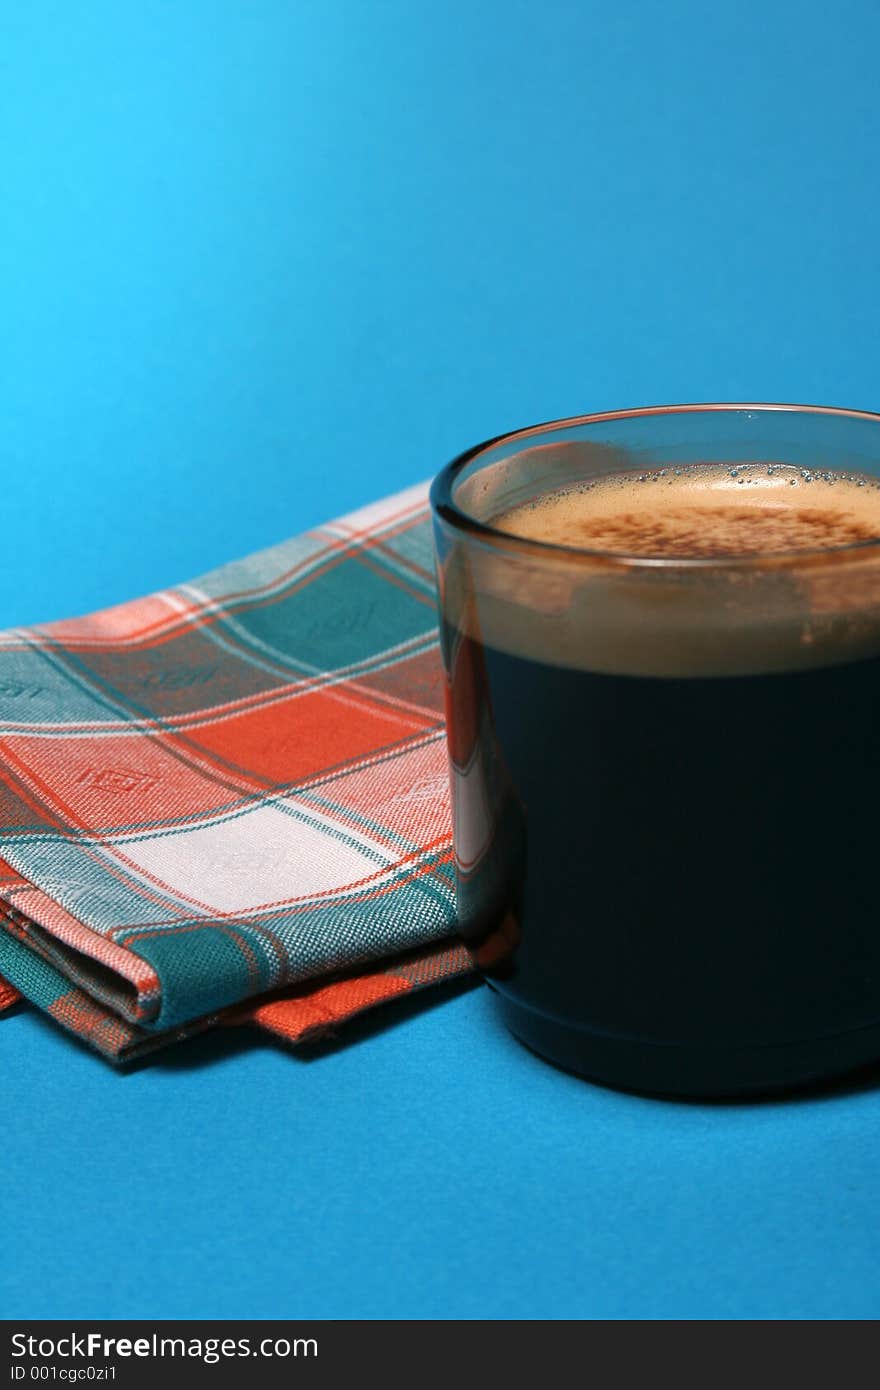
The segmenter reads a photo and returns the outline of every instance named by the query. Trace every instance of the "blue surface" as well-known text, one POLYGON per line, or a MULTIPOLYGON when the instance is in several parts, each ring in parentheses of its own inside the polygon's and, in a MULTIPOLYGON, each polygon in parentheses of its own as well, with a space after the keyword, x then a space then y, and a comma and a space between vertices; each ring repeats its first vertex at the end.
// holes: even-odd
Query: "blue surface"
MULTIPOLYGON (((532 3, 288 0, 33 4, 2 9, 0 121, 4 130, 0 356, 4 545, 0 623, 28 622, 89 609, 186 577, 433 472, 454 451, 505 428, 576 411, 681 399, 785 399, 878 408, 878 238, 876 58, 880 13, 874 3, 532 3)), ((604 1092, 546 1068, 505 1036, 482 988, 385 1013, 385 1025, 354 1028, 348 1045, 305 1060, 249 1034, 204 1039, 122 1076, 28 1011, 0 1021, 3 1079, 0 1312, 9 1317, 351 1316, 876 1317, 880 1311, 880 1091, 871 1086, 773 1105, 701 1107, 657 1103, 604 1092)))

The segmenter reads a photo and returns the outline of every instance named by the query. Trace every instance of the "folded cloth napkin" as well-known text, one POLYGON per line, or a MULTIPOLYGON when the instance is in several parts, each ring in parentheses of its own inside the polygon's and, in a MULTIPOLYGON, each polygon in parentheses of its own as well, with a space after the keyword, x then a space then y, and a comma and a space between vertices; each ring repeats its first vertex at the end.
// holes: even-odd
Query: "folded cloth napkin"
POLYGON ((378 1002, 470 971, 471 959, 455 935, 451 824, 427 489, 421 485, 184 585, 83 618, 0 632, 0 1009, 21 994, 113 1060, 121 1061, 219 1022, 251 1021, 296 1042, 378 1002))

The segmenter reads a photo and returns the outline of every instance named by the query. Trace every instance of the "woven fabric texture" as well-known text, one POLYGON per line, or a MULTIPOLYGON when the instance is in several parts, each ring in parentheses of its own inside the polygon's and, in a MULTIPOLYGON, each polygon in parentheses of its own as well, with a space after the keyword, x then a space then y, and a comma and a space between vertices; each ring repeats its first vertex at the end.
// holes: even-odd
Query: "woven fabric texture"
POLYGON ((444 684, 438 646, 427 488, 419 486, 194 581, 84 618, 0 633, 0 1009, 21 994, 111 1058, 122 1060, 216 1023, 252 1021, 292 1041, 330 1027, 376 1003, 470 970, 470 958, 455 936, 454 879, 444 725, 444 684))

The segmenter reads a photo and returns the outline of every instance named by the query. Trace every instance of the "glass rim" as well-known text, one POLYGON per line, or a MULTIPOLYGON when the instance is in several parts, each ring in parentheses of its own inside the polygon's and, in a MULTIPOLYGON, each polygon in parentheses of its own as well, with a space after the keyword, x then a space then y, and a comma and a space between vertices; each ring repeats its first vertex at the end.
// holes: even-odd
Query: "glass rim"
MULTIPOLYGON (((500 446, 571 428, 640 417, 719 412, 782 412, 860 419, 880 425, 880 413, 842 407, 772 402, 698 402, 628 408, 559 418, 505 432, 469 448, 451 460, 434 477, 429 494, 432 511, 447 524, 497 548, 538 557, 564 559, 571 563, 581 559, 595 564, 626 569, 657 569, 778 568, 810 562, 828 564, 840 559, 867 558, 880 550, 880 538, 827 547, 811 547, 789 551, 749 552, 739 555, 654 557, 599 550, 518 536, 470 515, 454 501, 454 487, 460 473, 482 455, 500 446)), ((878 435, 878 455, 880 459, 880 439, 878 435)))

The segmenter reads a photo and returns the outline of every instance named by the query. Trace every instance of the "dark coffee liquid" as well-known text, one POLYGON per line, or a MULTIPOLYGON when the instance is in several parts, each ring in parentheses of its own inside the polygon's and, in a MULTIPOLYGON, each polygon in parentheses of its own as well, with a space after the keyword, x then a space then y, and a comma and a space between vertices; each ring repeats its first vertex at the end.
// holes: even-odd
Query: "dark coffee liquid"
POLYGON ((508 866, 510 881, 518 883, 519 944, 507 967, 533 1007, 556 1017, 585 1019, 599 1031, 662 1042, 743 1041, 765 1044, 857 1027, 875 1018, 880 990, 880 884, 878 880, 880 757, 880 657, 826 669, 740 678, 662 679, 592 674, 529 661, 486 646, 481 650, 494 713, 493 746, 501 751, 523 824, 524 859, 508 866), (841 913, 845 914, 846 951, 841 959, 841 913))
MULTIPOLYGON (((676 616, 691 591, 661 595, 648 623, 640 615, 655 591, 622 600, 602 629, 603 588, 569 626, 527 610, 541 588, 531 570, 509 599, 490 575, 468 631, 445 633, 451 682, 450 727, 462 925, 517 1034, 553 1061, 613 1083, 656 1092, 706 1094, 760 1090, 838 1071, 880 1055, 880 614, 858 608, 860 590, 775 577, 757 599, 753 580, 694 590, 694 643, 676 616), (752 603, 767 626, 735 621, 739 599, 752 603), (731 646, 710 641, 715 620, 731 623, 731 646)), ((716 547, 723 528, 733 551, 762 552, 767 536, 826 535, 828 547, 872 540, 880 528, 880 492, 833 478, 816 505, 791 507, 799 516, 760 513, 750 543, 729 484, 712 494, 716 547)), ((636 539, 674 554, 683 534, 706 551, 707 514, 685 531, 668 496, 652 534, 632 518, 629 500, 620 522, 629 554, 636 539)), ((553 499, 502 518, 505 529, 542 536, 554 523, 553 499)), ((618 523, 610 484, 587 522, 610 536, 618 523)), ((555 521, 580 525, 591 506, 570 498, 555 509, 555 521)), ((772 498, 777 513, 788 495, 777 487, 772 498)))

